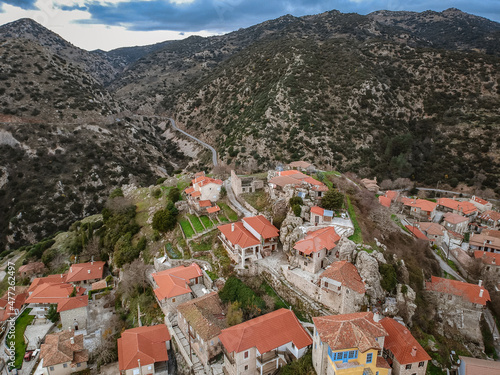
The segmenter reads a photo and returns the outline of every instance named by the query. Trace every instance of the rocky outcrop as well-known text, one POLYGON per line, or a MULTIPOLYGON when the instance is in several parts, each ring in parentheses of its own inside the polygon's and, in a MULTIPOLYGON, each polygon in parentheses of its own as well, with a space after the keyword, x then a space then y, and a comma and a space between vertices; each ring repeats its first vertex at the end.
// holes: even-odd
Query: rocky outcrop
POLYGON ((417 307, 415 303, 416 295, 415 291, 409 286, 405 284, 397 284, 397 293, 396 298, 399 311, 399 315, 404 316, 406 323, 411 325, 412 319, 414 314, 417 307))
POLYGON ((356 244, 352 241, 350 240, 346 237, 342 237, 340 241, 338 243, 336 248, 335 248, 339 253, 339 259, 342 260, 346 260, 350 262, 354 262, 356 258, 357 253, 356 248, 356 244))
POLYGON ((381 280, 381 276, 379 272, 379 264, 376 258, 364 251, 358 253, 355 264, 362 279, 364 280, 366 289, 366 293, 371 299, 376 300, 380 300, 384 299, 385 293, 380 284, 381 280))
POLYGON ((283 250, 285 253, 289 253, 293 247, 296 242, 304 236, 304 230, 300 227, 302 224, 302 220, 301 218, 289 213, 282 223, 280 230, 280 240, 283 245, 283 250))

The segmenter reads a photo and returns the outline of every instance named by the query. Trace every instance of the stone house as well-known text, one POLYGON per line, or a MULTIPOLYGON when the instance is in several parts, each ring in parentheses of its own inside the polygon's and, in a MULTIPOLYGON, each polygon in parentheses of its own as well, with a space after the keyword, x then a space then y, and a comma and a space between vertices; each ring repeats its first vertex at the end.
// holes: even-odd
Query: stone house
POLYGON ((86 288, 90 288, 92 283, 102 279, 103 278, 105 262, 103 261, 90 261, 92 262, 75 264, 71 265, 66 277, 66 282, 70 283, 76 286, 82 286, 86 288))
POLYGON ((208 365, 209 361, 217 355, 222 352, 222 345, 218 337, 222 329, 227 329, 226 310, 216 291, 206 295, 181 304, 177 308, 177 320, 179 328, 183 333, 190 345, 190 347, 196 354, 204 366, 208 365))
POLYGON ((480 215, 478 217, 478 221, 483 224, 487 225, 488 227, 492 229, 496 229, 500 227, 500 212, 493 211, 489 210, 484 212, 480 215))
POLYGON ((437 204, 440 211, 447 212, 452 212, 456 214, 460 214, 470 218, 478 214, 478 210, 475 205, 468 201, 460 201, 455 199, 447 198, 440 198, 437 200, 437 204))
POLYGON ((332 222, 334 214, 334 212, 330 210, 326 210, 318 206, 312 206, 310 212, 310 223, 315 225, 319 225, 328 224, 332 222))
POLYGON ((177 306, 192 299, 193 295, 192 287, 195 285, 203 285, 203 274, 200 268, 196 263, 192 263, 189 267, 181 266, 151 274, 154 282, 154 293, 159 304, 165 314, 171 313, 175 311, 177 306))
POLYGON ((45 266, 44 263, 40 262, 32 262, 25 265, 23 265, 19 267, 18 272, 21 278, 28 278, 28 276, 31 280, 33 277, 38 277, 42 275, 45 270, 45 266))
POLYGON ((256 191, 264 188, 264 181, 251 177, 241 176, 237 176, 233 169, 231 172, 231 186, 234 193, 237 197, 243 193, 253 193, 256 191))
POLYGON ((449 212, 444 214, 443 225, 447 230, 455 232, 461 235, 463 235, 468 229, 469 218, 453 213, 449 212))
POLYGON ((158 324, 160 325, 139 327, 126 330, 121 334, 121 338, 118 339, 118 356, 119 370, 121 375, 129 375, 166 373, 168 370, 168 351, 170 348, 170 334, 165 324, 158 324))
POLYGON ((187 196, 190 203, 193 204, 197 201, 202 200, 210 200, 211 202, 215 202, 219 200, 223 181, 219 179, 215 179, 205 176, 204 172, 199 172, 191 182, 192 186, 184 190, 184 192, 187 196))
POLYGON ((442 245, 448 237, 447 237, 445 228, 441 225, 436 223, 428 222, 421 222, 416 224, 420 231, 425 234, 428 239, 438 246, 442 246, 442 245))
POLYGON ((246 261, 254 261, 270 255, 272 251, 277 249, 279 237, 279 230, 273 225, 262 215, 243 218, 241 222, 222 225, 218 226, 220 233, 219 239, 220 239, 229 256, 243 269, 246 261))
POLYGON ((272 200, 278 197, 282 197, 288 199, 292 197, 296 189, 306 189, 311 197, 314 199, 321 199, 325 192, 328 191, 328 187, 321 182, 305 174, 295 170, 280 171, 274 176, 269 178, 268 184, 270 188, 270 193, 272 200))
POLYGON ((33 285, 37 279, 34 280, 34 281, 28 290, 28 298, 26 299, 26 303, 30 304, 33 309, 32 313, 36 314, 39 317, 44 317, 48 310, 51 304, 57 304, 68 299, 70 295, 74 294, 76 291, 76 296, 81 296, 85 293, 85 289, 81 287, 75 287, 68 283, 58 283, 59 279, 60 278, 56 277, 39 283, 32 289, 33 285), (57 283, 50 283, 50 281, 55 282, 57 283))
POLYGON ((84 348, 83 335, 74 335, 74 330, 65 330, 54 334, 50 334, 45 337, 45 343, 41 345, 40 352, 40 357, 43 362, 42 369, 44 369, 48 375, 66 375, 86 369, 89 355, 87 350, 84 348))
POLYGON ((404 325, 391 318, 385 317, 380 322, 389 335, 385 337, 383 348, 383 356, 391 366, 393 375, 426 375, 428 361, 432 359, 404 325))
POLYGON ((400 200, 403 205, 403 209, 406 213, 419 220, 426 221, 433 221, 436 211, 437 203, 423 199, 412 199, 414 198, 401 197, 400 200))
POLYGON ((472 234, 469 240, 469 246, 471 250, 479 250, 483 251, 496 253, 500 253, 500 231, 496 230, 489 229, 485 229, 479 234, 472 234))
POLYGON ((377 184, 377 179, 376 177, 372 180, 371 180, 367 178, 362 179, 361 182, 366 189, 372 192, 377 192, 381 189, 380 188, 377 184))
POLYGON ((385 207, 390 208, 392 203, 391 199, 385 196, 381 195, 378 198, 380 204, 385 207))
POLYGON ((350 262, 344 260, 332 263, 320 276, 319 281, 320 287, 329 294, 329 302, 327 306, 335 305, 334 310, 342 314, 354 313, 358 311, 363 302, 366 289, 363 281, 356 267, 350 262))
POLYGON ((477 343, 482 342, 482 336, 479 325, 480 320, 487 301, 491 300, 489 293, 479 282, 479 285, 462 282, 457 280, 453 280, 432 276, 431 281, 426 283, 425 289, 435 305, 442 320, 453 327, 458 329, 467 337, 471 340, 477 343))
POLYGON ((457 374, 460 375, 491 375, 500 374, 500 362, 469 357, 459 356, 460 362, 457 374))
POLYGON ((481 198, 476 196, 472 196, 469 201, 471 203, 478 209, 478 211, 482 213, 483 212, 490 210, 492 210, 492 203, 485 200, 481 198))
POLYGON ((218 337, 223 345, 225 373, 231 375, 268 375, 273 374, 284 365, 303 356, 312 342, 310 335, 302 326, 292 311, 284 308, 277 310, 223 330, 218 337))
POLYGON ((482 260, 483 266, 483 275, 484 275, 492 279, 498 278, 500 274, 500 253, 495 253, 487 252, 479 250, 475 250, 474 253, 474 258, 482 260))
POLYGON ((57 306, 57 311, 60 315, 62 325, 63 329, 71 329, 75 331, 81 330, 85 330, 87 328, 88 312, 88 295, 73 297, 69 297, 59 302, 57 306))
POLYGON ((295 257, 301 269, 307 272, 316 273, 322 268, 326 267, 326 259, 331 253, 340 239, 340 237, 336 232, 334 227, 328 227, 309 232, 305 238, 296 242, 293 249, 296 250, 295 257))
POLYGON ((313 317, 314 328, 312 360, 317 375, 332 375, 367 374, 390 375, 391 369, 388 363, 382 356, 382 350, 387 332, 372 312, 361 312, 357 313, 327 316, 313 317))

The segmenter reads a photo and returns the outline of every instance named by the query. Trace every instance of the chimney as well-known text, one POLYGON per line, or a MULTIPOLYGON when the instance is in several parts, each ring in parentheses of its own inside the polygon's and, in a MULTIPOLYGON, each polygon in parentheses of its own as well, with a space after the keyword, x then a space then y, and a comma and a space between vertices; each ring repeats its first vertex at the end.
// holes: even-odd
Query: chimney
POLYGON ((70 339, 70 342, 73 346, 75 344, 73 335, 70 339))
POLYGON ((93 255, 91 258, 91 265, 93 265, 94 259, 93 255))
POLYGON ((480 299, 483 295, 484 289, 480 289, 479 294, 480 299))
POLYGON ((63 278, 63 274, 60 274, 60 277, 63 278))
POLYGON ((411 355, 414 357, 416 356, 417 351, 417 347, 415 346, 412 347, 411 355))
POLYGON ((374 322, 379 322, 381 319, 381 317, 379 313, 377 312, 375 312, 373 318, 374 322))
POLYGON ((234 232, 234 223, 232 223, 231 226, 231 232, 234 232))
POLYGON ((91 272, 90 268, 88 271, 88 274, 92 273, 91 272))
POLYGON ((482 280, 479 280, 478 285, 479 286, 481 287, 482 285, 482 280))

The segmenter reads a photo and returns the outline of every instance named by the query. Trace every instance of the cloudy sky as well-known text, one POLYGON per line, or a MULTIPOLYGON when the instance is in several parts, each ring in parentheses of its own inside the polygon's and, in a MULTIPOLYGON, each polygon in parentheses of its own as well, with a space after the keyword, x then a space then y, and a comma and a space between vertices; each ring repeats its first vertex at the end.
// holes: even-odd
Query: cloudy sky
POLYGON ((99 49, 108 50, 124 46, 145 45, 167 40, 184 38, 193 35, 208 36, 232 31, 287 14, 298 16, 313 14, 335 9, 345 13, 350 12, 365 14, 381 9, 418 11, 431 10, 440 11, 452 7, 500 22, 500 0, 406 0, 0 0, 0 25, 25 17, 30 17, 77 46, 88 50, 99 49))

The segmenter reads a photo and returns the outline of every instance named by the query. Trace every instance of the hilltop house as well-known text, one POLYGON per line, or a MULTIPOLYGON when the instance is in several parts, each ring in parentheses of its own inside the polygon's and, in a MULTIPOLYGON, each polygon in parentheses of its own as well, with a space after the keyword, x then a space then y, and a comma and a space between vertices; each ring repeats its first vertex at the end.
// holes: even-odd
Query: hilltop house
POLYGON ((489 292, 479 282, 479 285, 462 282, 457 280, 453 280, 432 276, 431 281, 426 283, 425 290, 433 300, 434 304, 438 308, 438 313, 443 321, 460 330, 470 339, 475 342, 482 342, 482 336, 480 330, 479 324, 483 310, 490 299, 489 292))
POLYGON ((203 296, 181 304, 177 308, 177 320, 179 328, 183 333, 189 343, 190 348, 194 351, 202 363, 206 366, 212 358, 222 352, 222 346, 218 337, 222 329, 227 329, 226 310, 216 291, 203 296))
POLYGON ((163 323, 159 325, 139 327, 126 330, 121 334, 121 338, 118 339, 118 359, 120 375, 129 375, 166 373, 168 370, 168 351, 170 348, 170 334, 167 328, 163 323))
POLYGON ((296 252, 295 256, 301 269, 311 273, 317 273, 318 271, 326 266, 325 259, 330 255, 332 250, 336 245, 340 239, 340 237, 336 232, 334 227, 329 227, 316 230, 308 233, 305 238, 296 242, 293 248, 296 252))
POLYGON ((308 162, 304 161, 293 161, 287 165, 288 169, 297 170, 304 172, 314 173, 316 170, 315 166, 308 162))
POLYGON ((184 190, 184 192, 188 197, 188 201, 193 204, 197 201, 202 200, 210 200, 211 202, 215 202, 219 200, 220 196, 220 192, 223 184, 223 181, 219 179, 215 179, 205 176, 204 172, 199 172, 191 182, 192 186, 184 190))
POLYGON ((32 262, 25 265, 23 265, 19 267, 18 272, 21 278, 25 278, 30 277, 28 278, 38 277, 42 275, 45 269, 45 267, 44 263, 40 262, 32 262))
POLYGON ((446 229, 457 233, 463 235, 467 231, 468 227, 469 219, 461 215, 449 212, 444 214, 443 224, 446 229))
POLYGON ((274 374, 277 369, 286 364, 303 356, 312 342, 311 337, 302 326, 292 311, 284 308, 277 310, 223 330, 219 336, 224 352, 224 363, 225 373, 231 375, 252 375, 256 374, 267 375, 274 374))
POLYGON ((349 314, 313 317, 314 329, 312 361, 315 370, 318 375, 332 375, 367 374, 390 375, 390 366, 382 356, 382 350, 384 346, 384 340, 388 333, 379 321, 375 320, 372 312, 362 312, 349 314))
POLYGON ((425 375, 428 362, 431 358, 409 331, 404 325, 391 318, 386 317, 379 322, 389 334, 385 338, 383 348, 383 356, 391 366, 393 375, 425 375))
POLYGON ((154 292, 160 306, 165 314, 175 311, 175 308, 179 305, 192 299, 193 295, 192 287, 203 283, 203 274, 200 268, 196 263, 193 263, 189 266, 180 266, 151 274, 154 281, 154 292))
POLYGON ((272 198, 277 195, 288 199, 292 197, 296 189, 305 189, 312 199, 321 199, 323 195, 329 189, 326 185, 319 181, 305 174, 295 170, 279 171, 274 177, 270 178, 268 182, 272 198))
POLYGON ((479 250, 489 252, 500 253, 500 231, 487 229, 478 234, 472 234, 469 241, 469 246, 471 250, 479 250))
POLYGON ((87 328, 88 312, 88 295, 83 295, 85 296, 70 297, 63 299, 59 301, 57 307, 57 311, 60 315, 62 325, 63 329, 72 329, 75 331, 81 330, 87 328))
POLYGON ((438 246, 442 246, 445 235, 446 229, 441 225, 436 223, 430 222, 420 222, 415 225, 425 234, 427 238, 438 246))
POLYGON ((367 178, 362 179, 361 182, 365 188, 369 191, 377 193, 380 189, 380 188, 377 184, 377 179, 376 177, 372 180, 371 180, 367 178))
POLYGON ((318 206, 313 206, 310 210, 310 223, 313 224, 317 225, 328 224, 332 222, 334 214, 334 212, 330 210, 326 210, 318 206))
POLYGON ((482 213, 482 214, 478 216, 478 221, 486 225, 492 229, 495 229, 500 227, 500 212, 498 212, 489 210, 482 213))
POLYGON ((237 197, 243 193, 252 193, 256 191, 264 188, 264 181, 257 179, 253 177, 241 176, 237 176, 233 169, 231 171, 231 187, 234 193, 237 197))
POLYGON ((436 213, 437 204, 433 202, 423 199, 416 199, 404 197, 401 197, 400 200, 406 213, 410 215, 419 220, 432 221, 436 213))
POLYGON ((279 230, 273 225, 262 215, 243 218, 241 222, 222 225, 218 226, 220 233, 219 239, 220 239, 229 256, 244 269, 246 261, 253 261, 270 255, 272 251, 277 249, 279 234, 279 230))
POLYGON ((481 198, 476 196, 472 196, 469 201, 471 203, 478 209, 478 211, 482 213, 483 212, 490 210, 492 210, 492 203, 485 200, 481 198))
POLYGON ((356 267, 350 262, 344 260, 332 263, 320 276, 319 286, 328 293, 328 301, 323 302, 327 307, 332 307, 341 314, 355 313, 363 303, 364 296, 366 291, 364 283, 356 267))
POLYGON ((50 334, 45 337, 45 343, 41 345, 40 352, 40 357, 42 361, 42 367, 48 375, 65 375, 81 371, 87 368, 87 363, 89 356, 88 352, 84 347, 83 338, 82 334, 74 336, 74 330, 65 330, 54 334, 50 334))
POLYGON ((483 274, 485 273, 491 278, 498 278, 498 275, 500 275, 500 253, 495 253, 487 252, 479 250, 475 250, 474 253, 474 258, 482 260, 483 266, 483 274))
POLYGON ((90 288, 92 283, 102 279, 103 278, 105 262, 103 261, 90 261, 92 262, 85 263, 73 264, 71 265, 66 277, 66 282, 70 283, 76 286, 80 285, 86 288, 90 288))

